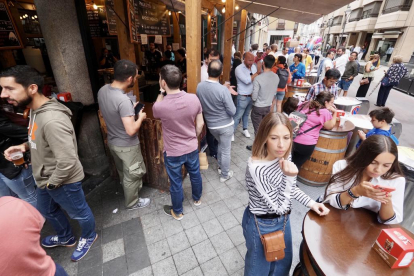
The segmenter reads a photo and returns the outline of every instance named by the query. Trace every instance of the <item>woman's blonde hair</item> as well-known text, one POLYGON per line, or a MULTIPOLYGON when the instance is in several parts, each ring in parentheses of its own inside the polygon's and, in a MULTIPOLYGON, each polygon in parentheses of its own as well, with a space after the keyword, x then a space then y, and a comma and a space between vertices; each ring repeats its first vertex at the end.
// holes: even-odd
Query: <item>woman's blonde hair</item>
POLYGON ((291 152, 293 140, 292 127, 290 122, 286 116, 280 113, 271 112, 263 118, 261 122, 252 147, 252 156, 262 159, 268 157, 268 152, 266 143, 272 129, 278 125, 283 125, 287 127, 289 131, 290 135, 290 145, 284 157, 286 159, 288 158, 291 152))
POLYGON ((399 55, 397 55, 393 57, 393 63, 398 63, 396 64, 402 63, 403 57, 399 55))

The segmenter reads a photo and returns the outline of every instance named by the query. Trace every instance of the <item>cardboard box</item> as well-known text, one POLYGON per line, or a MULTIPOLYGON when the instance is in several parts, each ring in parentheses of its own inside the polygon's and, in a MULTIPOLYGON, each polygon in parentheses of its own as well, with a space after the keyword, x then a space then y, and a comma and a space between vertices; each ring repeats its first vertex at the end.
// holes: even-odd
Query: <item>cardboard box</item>
POLYGON ((373 246, 373 248, 385 261, 392 269, 398 268, 409 267, 413 263, 414 259, 414 240, 408 235, 400 228, 392 228, 388 229, 383 229, 377 239, 373 246))
POLYGON ((295 47, 299 46, 299 41, 291 40, 287 42, 286 43, 286 47, 291 48, 291 47, 295 47))

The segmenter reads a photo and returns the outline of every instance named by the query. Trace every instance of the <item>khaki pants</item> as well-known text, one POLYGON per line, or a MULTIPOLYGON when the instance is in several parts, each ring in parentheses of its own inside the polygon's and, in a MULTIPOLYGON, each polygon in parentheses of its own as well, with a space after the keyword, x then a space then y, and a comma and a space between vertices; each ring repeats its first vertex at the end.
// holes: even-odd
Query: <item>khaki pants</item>
POLYGON ((125 206, 128 208, 134 206, 138 201, 138 193, 142 186, 142 176, 146 173, 146 169, 141 152, 140 144, 130 147, 121 147, 110 145, 108 145, 115 162, 116 168, 119 174, 121 182, 123 186, 124 193, 125 199, 125 206))

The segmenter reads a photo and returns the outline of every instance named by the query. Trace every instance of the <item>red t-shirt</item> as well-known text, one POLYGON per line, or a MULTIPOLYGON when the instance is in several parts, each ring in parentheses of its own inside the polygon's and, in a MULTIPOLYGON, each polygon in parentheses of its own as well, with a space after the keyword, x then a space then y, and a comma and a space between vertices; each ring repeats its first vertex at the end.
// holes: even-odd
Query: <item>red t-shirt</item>
POLYGON ((0 275, 26 276, 54 276, 56 269, 55 264, 51 257, 47 255, 45 251, 40 244, 40 232, 43 226, 44 219, 40 213, 32 206, 23 200, 8 196, 0 197, 0 235, 1 239, 0 244, 0 275))

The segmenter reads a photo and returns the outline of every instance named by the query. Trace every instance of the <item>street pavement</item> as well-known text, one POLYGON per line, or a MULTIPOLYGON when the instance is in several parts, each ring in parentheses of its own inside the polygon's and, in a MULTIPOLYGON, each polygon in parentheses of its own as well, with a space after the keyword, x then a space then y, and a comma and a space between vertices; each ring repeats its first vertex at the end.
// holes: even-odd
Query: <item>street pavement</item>
MULTIPOLYGON (((246 150, 246 145, 251 145, 253 141, 253 130, 250 122, 249 128, 252 138, 246 138, 242 135, 240 126, 235 136, 235 140, 232 144, 232 161, 231 168, 235 173, 234 177, 225 183, 220 183, 215 160, 209 158, 209 169, 202 171, 203 185, 202 205, 197 207, 192 204, 190 180, 187 176, 183 183, 185 197, 183 221, 176 221, 162 212, 163 205, 171 203, 169 192, 144 187, 139 196, 152 198, 151 205, 146 208, 131 211, 125 210, 122 187, 113 180, 106 181, 86 198, 95 216, 97 230, 99 237, 86 257, 77 263, 69 261, 73 248, 55 248, 46 250, 54 260, 65 268, 69 275, 98 276, 143 276, 152 275, 159 276, 190 275, 194 276, 203 275, 243 275, 244 261, 246 250, 241 223, 243 213, 248 203, 248 195, 244 183, 246 164, 251 152, 246 150)), ((404 125, 399 145, 414 147, 414 132, 413 123, 414 98, 396 90, 392 90, 386 105, 395 111, 396 118, 404 125)), ((299 261, 299 247, 302 240, 301 232, 303 219, 308 209, 294 200, 291 223, 293 242, 293 260, 291 272, 299 261)), ((298 183, 299 187, 314 199, 324 193, 324 187, 311 187, 298 183)), ((360 74, 351 86, 348 95, 355 96, 362 75, 360 74)), ((382 68, 377 72, 368 95, 379 81, 383 72, 382 68)), ((42 238, 54 232, 47 222, 42 232, 42 238)), ((78 238, 81 230, 75 221, 70 221, 78 238)), ((371 101, 371 109, 375 108, 376 92, 367 98, 371 101)))

